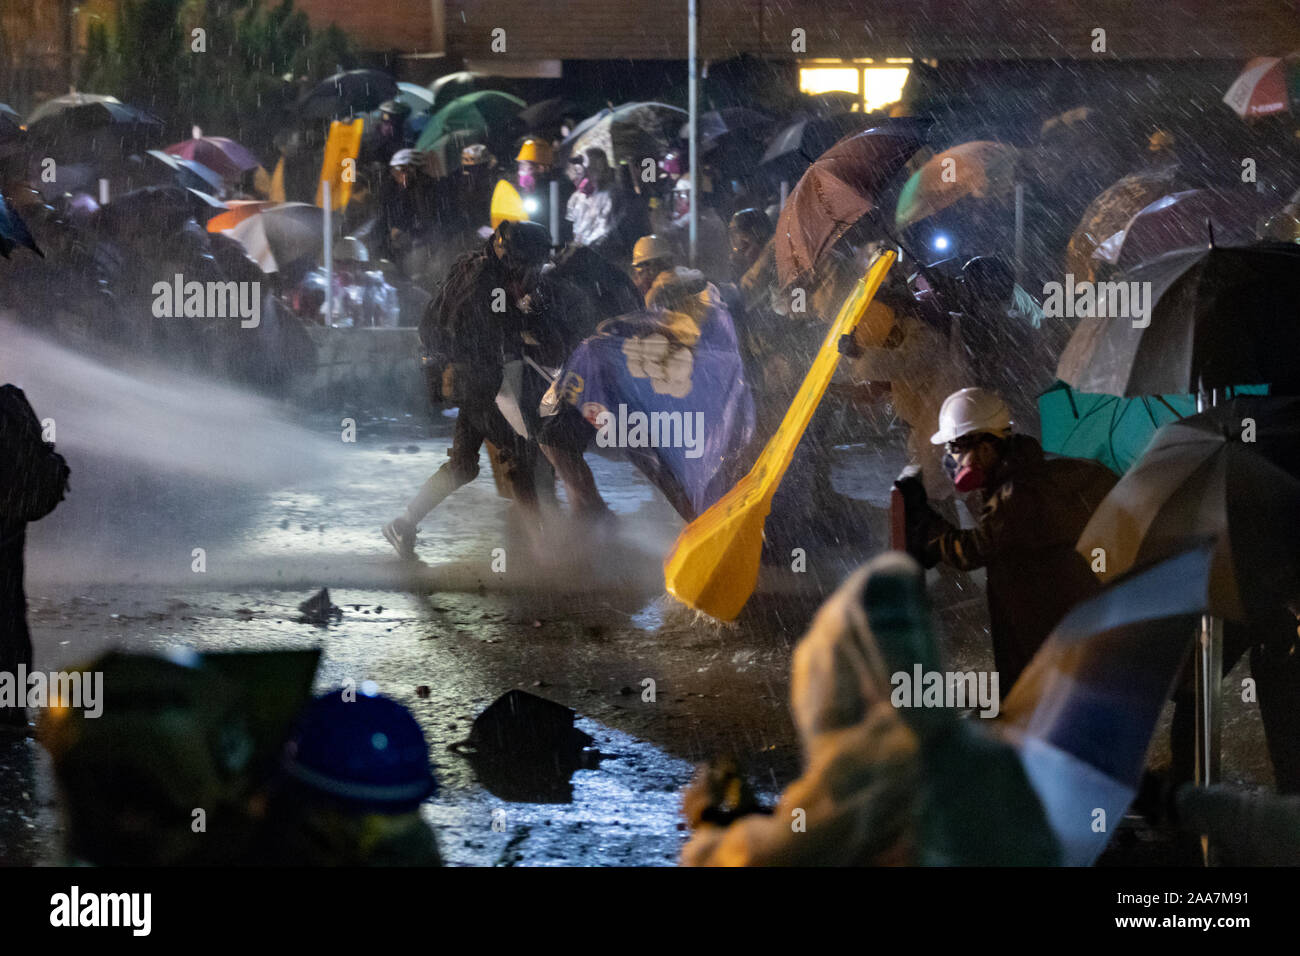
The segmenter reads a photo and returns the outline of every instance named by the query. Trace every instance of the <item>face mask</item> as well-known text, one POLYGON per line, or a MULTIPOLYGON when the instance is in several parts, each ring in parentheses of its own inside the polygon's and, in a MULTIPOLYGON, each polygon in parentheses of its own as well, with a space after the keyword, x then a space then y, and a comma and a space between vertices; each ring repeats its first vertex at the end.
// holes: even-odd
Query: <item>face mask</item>
POLYGON ((536 185, 536 179, 533 173, 520 173, 518 178, 520 189, 524 191, 532 191, 536 185))
POLYGON ((595 193, 595 184, 589 176, 580 181, 577 188, 584 195, 589 196, 595 193))
POLYGON ((943 462, 945 470, 959 492, 966 493, 977 490, 983 487, 988 479, 984 470, 973 461, 973 450, 959 456, 945 455, 943 462))

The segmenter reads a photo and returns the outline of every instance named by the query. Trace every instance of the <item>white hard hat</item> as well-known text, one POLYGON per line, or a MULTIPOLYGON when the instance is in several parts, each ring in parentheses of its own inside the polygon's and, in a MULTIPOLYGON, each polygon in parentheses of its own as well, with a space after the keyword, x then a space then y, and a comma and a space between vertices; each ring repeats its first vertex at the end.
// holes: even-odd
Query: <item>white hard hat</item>
POLYGON ((942 445, 966 435, 977 433, 989 433, 1002 436, 1010 433, 1012 425, 1009 408, 999 396, 987 390, 972 387, 962 389, 949 395, 942 404, 939 415, 939 429, 930 439, 933 445, 942 445))
POLYGON ((420 157, 415 150, 405 148, 395 151, 390 160, 389 166, 392 168, 409 167, 415 167, 420 165, 420 157))
POLYGON ((669 240, 656 234, 644 235, 635 243, 632 254, 632 264, 635 266, 648 261, 673 258, 674 250, 669 240))

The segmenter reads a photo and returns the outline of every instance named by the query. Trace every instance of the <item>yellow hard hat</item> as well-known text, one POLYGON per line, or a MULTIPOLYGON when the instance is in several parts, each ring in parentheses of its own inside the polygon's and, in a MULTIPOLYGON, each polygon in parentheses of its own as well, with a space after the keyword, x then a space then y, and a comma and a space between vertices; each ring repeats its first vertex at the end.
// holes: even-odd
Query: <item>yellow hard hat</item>
POLYGON ((644 262, 660 259, 672 259, 674 252, 671 243, 665 238, 655 234, 643 236, 635 243, 632 255, 632 265, 636 266, 644 262))
POLYGON ((529 220, 519 193, 510 183, 503 179, 496 184, 490 203, 490 223, 494 229, 503 221, 524 222, 529 220))
POLYGON ((545 166, 551 166, 554 162, 554 152, 550 143, 540 139, 529 137, 524 140, 515 161, 526 161, 545 166))

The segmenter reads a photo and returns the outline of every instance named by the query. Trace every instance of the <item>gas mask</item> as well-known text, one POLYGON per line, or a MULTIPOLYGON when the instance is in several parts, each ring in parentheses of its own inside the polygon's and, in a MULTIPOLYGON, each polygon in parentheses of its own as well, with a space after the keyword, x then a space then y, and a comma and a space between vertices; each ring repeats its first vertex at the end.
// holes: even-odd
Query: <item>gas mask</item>
POLYGON ((944 455, 943 464, 945 470, 957 490, 963 494, 978 490, 986 484, 988 477, 987 472, 974 460, 978 445, 962 450, 949 448, 944 455))
POLYGON ((596 190, 595 182, 589 176, 583 178, 578 184, 577 188, 584 196, 592 196, 596 190))
POLYGON ((530 172, 520 172, 518 176, 518 181, 520 189, 525 192, 532 192, 536 186, 536 178, 534 174, 530 172))

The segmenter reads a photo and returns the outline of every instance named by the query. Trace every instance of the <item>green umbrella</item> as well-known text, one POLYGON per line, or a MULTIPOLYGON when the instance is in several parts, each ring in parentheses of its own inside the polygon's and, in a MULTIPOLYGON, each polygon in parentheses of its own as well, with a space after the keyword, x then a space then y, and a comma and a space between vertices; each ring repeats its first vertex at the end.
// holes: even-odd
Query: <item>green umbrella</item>
MULTIPOLYGON (((1125 473, 1140 456, 1157 429, 1166 424, 1197 413, 1195 399, 1189 395, 1142 396, 1131 398, 1079 392, 1059 381, 1038 397, 1038 404, 1041 420, 1042 448, 1047 452, 1060 455, 1095 460, 1119 474, 1125 473)), ((1230 391, 1236 394, 1267 394, 1267 386, 1238 386, 1230 391)))
POLYGON ((488 131, 499 128, 515 121, 518 113, 527 104, 522 99, 499 91, 487 90, 461 96, 434 113, 422 131, 416 146, 416 150, 424 150, 430 147, 448 131, 473 129, 488 131))

